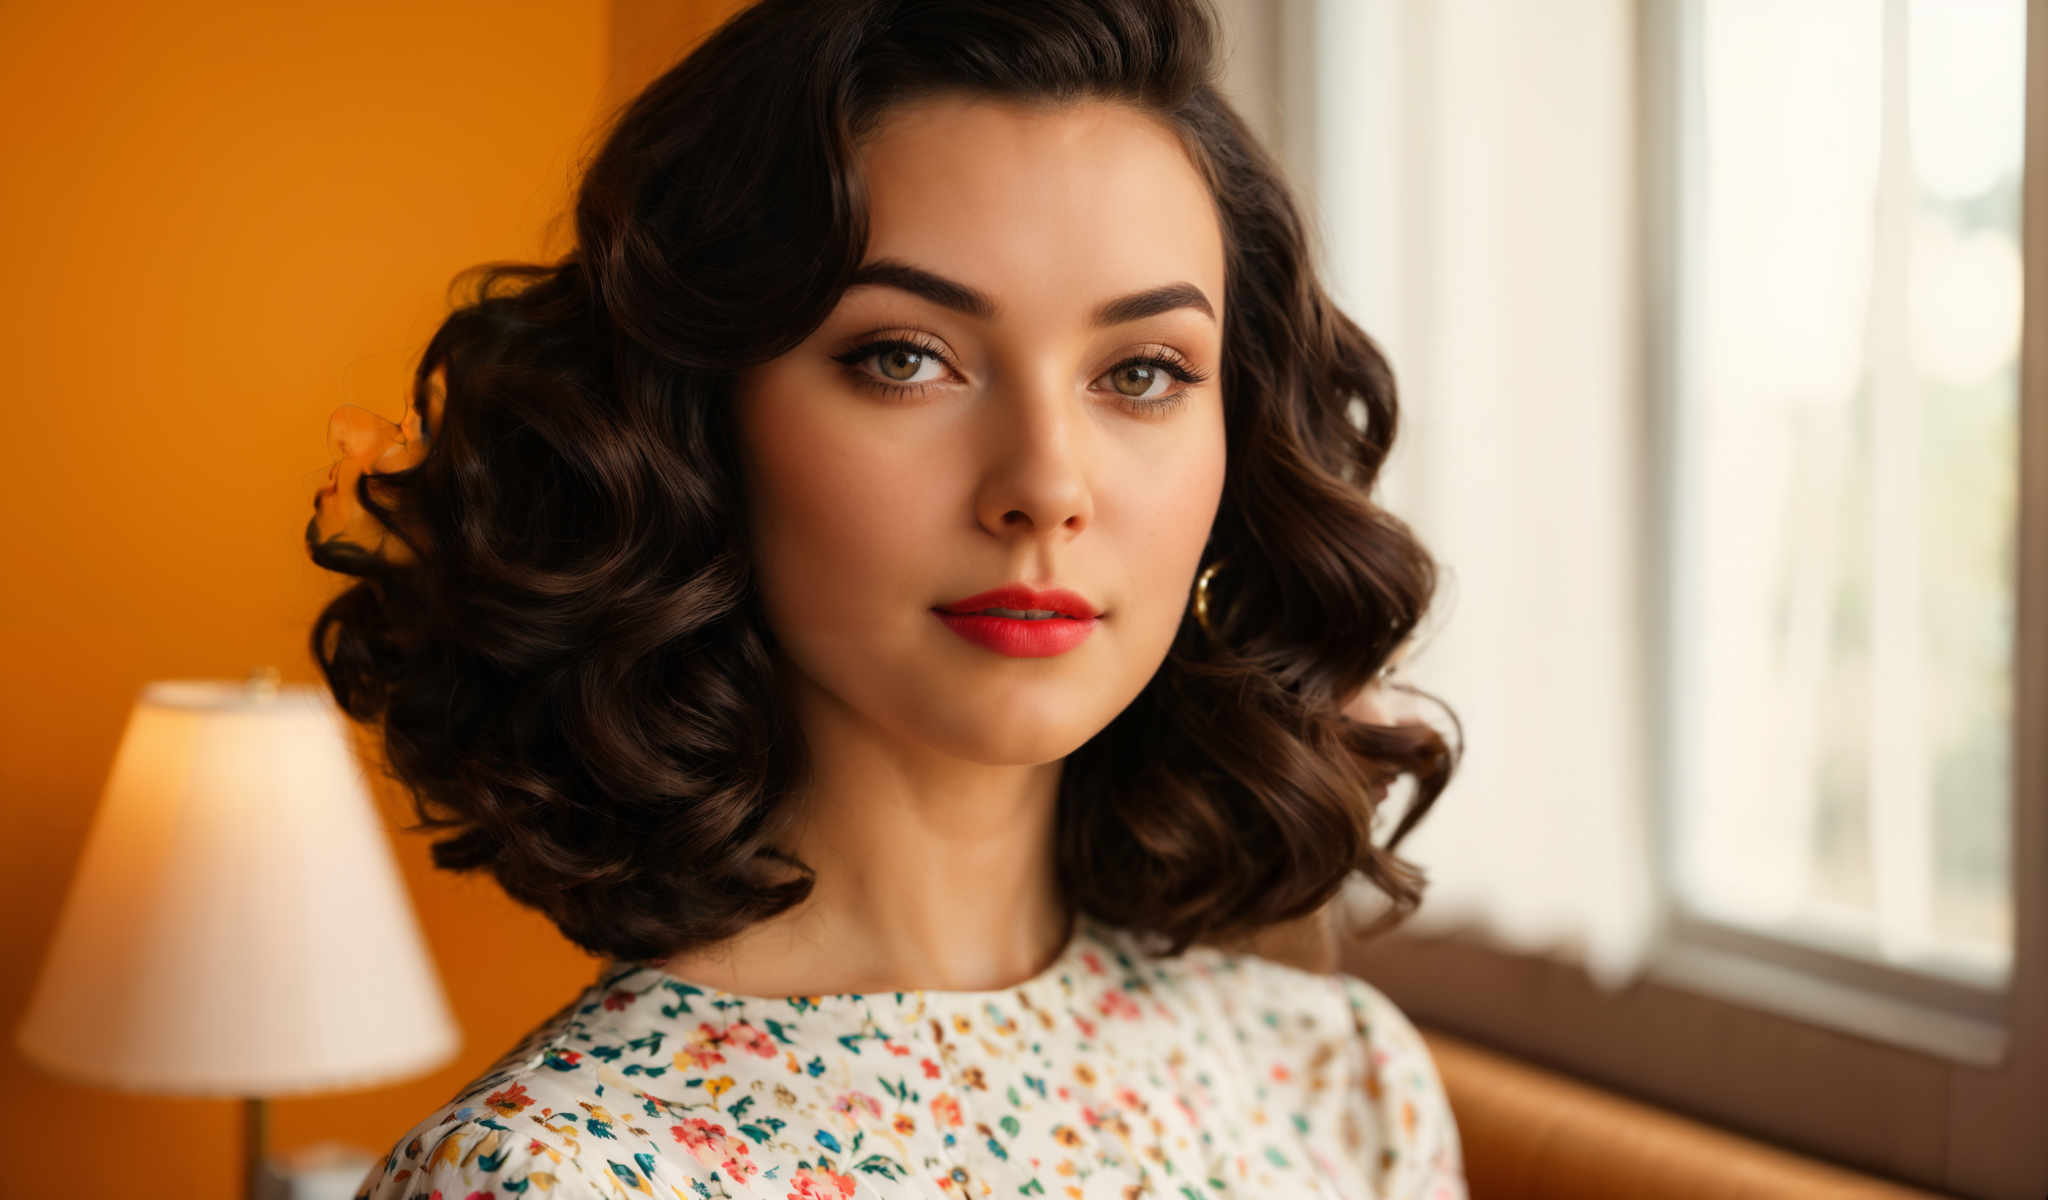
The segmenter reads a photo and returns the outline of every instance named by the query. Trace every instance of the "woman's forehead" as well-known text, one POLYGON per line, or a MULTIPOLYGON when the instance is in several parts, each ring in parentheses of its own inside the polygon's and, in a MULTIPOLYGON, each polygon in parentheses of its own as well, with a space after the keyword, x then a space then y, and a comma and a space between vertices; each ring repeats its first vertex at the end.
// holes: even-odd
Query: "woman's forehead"
POLYGON ((888 259, 915 263, 947 277, 968 281, 1002 301, 1082 304, 1144 284, 1187 280, 1221 306, 1224 269, 1223 237, 1207 186, 1172 130, 1150 113, 1112 101, 1078 101, 1057 106, 947 97, 919 102, 884 120, 863 149, 862 171, 869 201, 868 261, 888 259))

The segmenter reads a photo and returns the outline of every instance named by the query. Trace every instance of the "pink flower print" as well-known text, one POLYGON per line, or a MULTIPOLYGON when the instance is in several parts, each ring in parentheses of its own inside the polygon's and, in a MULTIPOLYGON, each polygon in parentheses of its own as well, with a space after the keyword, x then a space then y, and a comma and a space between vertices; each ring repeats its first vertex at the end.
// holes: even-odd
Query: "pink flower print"
POLYGON ((608 1011, 617 1011, 625 1009, 632 1004, 637 997, 632 993, 622 990, 614 990, 604 998, 603 1007, 608 1011))
POLYGON ((1119 989, 1104 995, 1098 1004, 1098 1008, 1104 1016, 1114 1018, 1118 1017, 1133 1018, 1141 1016, 1141 1010, 1125 991, 1119 989))
POLYGON ((1292 1076, 1288 1067, 1283 1063, 1275 1063, 1271 1069, 1271 1077, 1275 1082, 1284 1083, 1288 1082, 1292 1076))
POLYGON ((891 1054, 897 1056, 905 1056, 911 1053, 910 1048, 895 1042, 890 1042, 887 1047, 891 1054))
POLYGON ((949 1094, 939 1094, 930 1102, 936 1122, 942 1127, 950 1126, 955 1127, 962 1125, 963 1121, 960 1106, 957 1100, 949 1094))
POLYGON ((739 1021, 728 1026, 718 1040, 762 1058, 772 1058, 776 1056, 777 1050, 772 1040, 766 1033, 743 1021, 739 1021))
POLYGON ((842 1200, 855 1194, 855 1182, 853 1177, 822 1169, 807 1168, 798 1171, 792 1181, 793 1187, 788 1196, 788 1200, 842 1200))
POLYGON ((724 1127, 700 1118, 691 1118, 671 1127, 671 1133, 677 1142, 687 1147, 699 1162, 719 1168, 736 1180, 743 1181, 760 1169, 750 1157, 750 1148, 744 1139, 732 1136, 724 1127))
POLYGON ((672 1060, 677 1069, 684 1071, 700 1069, 726 1061, 719 1049, 721 1039, 718 1031, 707 1023, 700 1024, 697 1031, 690 1036, 686 1044, 678 1049, 672 1060))
POLYGON ((701 1159, 705 1156, 703 1152, 712 1149, 728 1136, 723 1127, 707 1120, 693 1117, 671 1127, 672 1135, 678 1143, 685 1146, 701 1159))
POLYGON ((1083 963, 1092 974, 1105 974, 1105 969, 1099 956, 1093 950, 1082 953, 1081 959, 1083 963))
POLYGON ((750 1146, 741 1138, 727 1138, 722 1146, 726 1156, 718 1162, 719 1168, 735 1181, 743 1183, 761 1168, 750 1157, 750 1146))
POLYGON ((921 1065, 925 1078, 930 1079, 940 1078, 941 1074, 940 1066, 928 1057, 921 1060, 921 1065))
POLYGON ((1094 1023, 1075 1012, 1074 1019, 1084 1036, 1093 1037, 1097 1031, 1094 1023))
POLYGON ((868 1116, 878 1118, 881 1113, 881 1107, 878 1101, 869 1094, 855 1091, 842 1094, 833 1104, 834 1110, 851 1116, 856 1108, 865 1110, 868 1116))

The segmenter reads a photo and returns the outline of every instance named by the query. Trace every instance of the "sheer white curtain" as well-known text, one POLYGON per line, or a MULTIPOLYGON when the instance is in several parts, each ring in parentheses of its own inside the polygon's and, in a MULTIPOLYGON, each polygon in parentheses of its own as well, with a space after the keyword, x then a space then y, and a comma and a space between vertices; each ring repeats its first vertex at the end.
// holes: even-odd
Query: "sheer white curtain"
MULTIPOLYGON (((1430 874, 1424 907, 1404 928, 1424 935, 1462 927, 1497 945, 1578 962, 1603 986, 1618 987, 1640 972, 1658 923, 1643 555, 1659 533, 1650 525, 1637 295, 1633 16, 1627 0, 1285 0, 1276 11, 1280 147, 1313 217, 1336 299, 1388 352, 1401 393, 1401 430, 1382 484, 1382 501, 1414 526, 1443 569, 1438 602, 1403 670, 1411 682, 1450 704, 1462 722, 1467 752, 1451 785, 1399 850, 1430 874)), ((1348 898, 1366 916, 1383 906, 1363 887, 1348 898)), ((1405 783, 1392 796, 1386 826, 1412 791, 1405 783)), ((1415 713, 1448 730, 1448 722, 1426 704, 1415 713)))

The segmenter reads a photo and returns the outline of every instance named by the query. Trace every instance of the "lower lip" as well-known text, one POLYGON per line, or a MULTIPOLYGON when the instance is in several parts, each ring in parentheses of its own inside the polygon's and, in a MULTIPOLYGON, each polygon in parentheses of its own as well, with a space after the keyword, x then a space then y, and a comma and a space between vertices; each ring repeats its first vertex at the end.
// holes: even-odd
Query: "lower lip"
POLYGON ((935 610, 937 616, 964 639, 991 650, 1013 657, 1046 657, 1061 654, 1079 645, 1092 631, 1099 618, 1066 618, 1024 619, 985 615, 954 614, 935 610))

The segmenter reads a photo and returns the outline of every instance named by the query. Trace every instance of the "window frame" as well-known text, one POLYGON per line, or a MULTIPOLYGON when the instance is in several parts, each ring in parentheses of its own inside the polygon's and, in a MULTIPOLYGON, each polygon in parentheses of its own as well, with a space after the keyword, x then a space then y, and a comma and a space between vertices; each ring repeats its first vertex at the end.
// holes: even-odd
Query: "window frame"
MULTIPOLYGON (((2048 299, 2025 306, 2021 344, 2011 809, 2014 958, 2009 986, 1999 989, 1896 970, 1667 911, 1659 950, 1642 979, 1617 994, 1603 993, 1575 963, 1503 949, 1476 929, 1431 936, 1399 930, 1342 950, 1342 969, 1372 980, 1418 1023, 1716 1125, 1874 1174, 1971 1195, 2040 1195, 2048 1186, 2048 969, 2048 737, 2026 731, 2048 731, 2048 299)), ((1669 222, 1678 167, 1672 129, 1677 88, 1697 85, 1681 54, 1683 0, 1609 0, 1627 6, 1636 27, 1639 294, 1644 298, 1644 494, 1664 503, 1654 472, 1666 456, 1677 367, 1671 336, 1677 262, 1669 222)), ((2029 0, 2026 35, 2026 121, 2021 220, 2025 295, 2048 298, 2048 103, 2048 0, 2029 0)), ((1313 93, 1312 43, 1301 35, 1319 0, 1285 0, 1271 7, 1268 36, 1295 96, 1313 93)), ((1303 145, 1300 109, 1283 103, 1277 121, 1282 145, 1303 145)), ((1668 613, 1657 569, 1643 571, 1644 600, 1654 614, 1668 613)), ((1666 760, 1663 732, 1654 712, 1640 726, 1660 763, 1666 760)), ((1660 561, 1663 521, 1650 525, 1644 562, 1660 561)))

